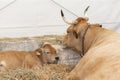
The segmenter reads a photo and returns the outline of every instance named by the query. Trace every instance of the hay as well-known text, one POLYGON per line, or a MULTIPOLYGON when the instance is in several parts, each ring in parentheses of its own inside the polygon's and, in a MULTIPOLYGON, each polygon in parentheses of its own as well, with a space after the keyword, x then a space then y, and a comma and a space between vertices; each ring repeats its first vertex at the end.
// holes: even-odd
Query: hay
POLYGON ((1 71, 0 74, 0 80, 40 80, 39 75, 38 77, 37 73, 32 70, 28 69, 24 69, 22 68, 20 69, 12 69, 5 71, 1 71))
POLYGON ((44 78, 41 80, 63 80, 64 76, 71 71, 72 68, 68 66, 64 65, 56 64, 58 65, 49 65, 42 67, 41 71, 39 71, 41 76, 44 78))
POLYGON ((72 68, 68 66, 64 65, 56 64, 52 64, 50 65, 45 65, 38 70, 34 70, 21 68, 17 69, 10 69, 5 71, 1 71, 0 74, 0 80, 63 80, 65 76, 66 75, 70 72, 72 68))

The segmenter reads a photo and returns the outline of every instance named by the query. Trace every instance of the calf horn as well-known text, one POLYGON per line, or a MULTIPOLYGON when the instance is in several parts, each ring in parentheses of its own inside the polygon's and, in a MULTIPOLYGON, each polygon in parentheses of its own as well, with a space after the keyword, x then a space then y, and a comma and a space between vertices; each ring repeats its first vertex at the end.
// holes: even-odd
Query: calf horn
POLYGON ((79 22, 77 21, 71 22, 67 21, 65 17, 64 18, 64 14, 62 10, 61 11, 61 15, 64 22, 70 25, 77 24, 79 22))

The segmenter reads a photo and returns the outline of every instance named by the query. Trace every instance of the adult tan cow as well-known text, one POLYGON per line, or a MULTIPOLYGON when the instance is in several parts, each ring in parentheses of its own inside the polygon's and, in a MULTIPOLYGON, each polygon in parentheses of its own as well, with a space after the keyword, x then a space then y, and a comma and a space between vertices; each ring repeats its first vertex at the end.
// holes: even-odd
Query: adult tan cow
POLYGON ((66 80, 119 80, 120 78, 120 34, 116 32, 103 28, 97 25, 90 25, 92 24, 88 23, 88 19, 82 17, 78 17, 75 21, 71 23, 66 21, 65 17, 64 16, 62 12, 62 17, 64 18, 65 22, 69 23, 70 25, 67 30, 67 34, 65 39, 64 42, 66 46, 71 48, 83 55, 83 56, 79 62, 73 70, 71 71, 66 80))
POLYGON ((32 52, 18 51, 10 50, 12 51, 4 51, 0 52, 0 70, 2 70, 10 68, 17 68, 21 67, 26 68, 39 69, 39 67, 43 64, 48 64, 48 63, 50 64, 57 63, 59 57, 57 56, 56 49, 54 48, 49 44, 43 44, 45 45, 41 48, 37 49, 36 50, 32 52))

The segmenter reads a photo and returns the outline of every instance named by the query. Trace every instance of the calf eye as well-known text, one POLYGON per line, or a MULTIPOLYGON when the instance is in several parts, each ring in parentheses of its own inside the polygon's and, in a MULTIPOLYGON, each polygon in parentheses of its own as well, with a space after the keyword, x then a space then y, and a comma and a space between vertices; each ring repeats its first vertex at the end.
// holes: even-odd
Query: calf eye
POLYGON ((46 52, 46 54, 50 54, 50 52, 46 52))

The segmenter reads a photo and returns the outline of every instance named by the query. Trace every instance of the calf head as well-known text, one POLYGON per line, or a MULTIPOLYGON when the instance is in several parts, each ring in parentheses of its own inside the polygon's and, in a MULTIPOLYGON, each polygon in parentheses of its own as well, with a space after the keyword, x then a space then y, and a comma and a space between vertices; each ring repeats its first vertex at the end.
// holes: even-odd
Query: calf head
POLYGON ((36 52, 37 56, 40 58, 43 63, 50 64, 56 64, 59 60, 59 58, 56 52, 56 49, 49 44, 44 44, 42 47, 42 48, 37 49, 36 52))

